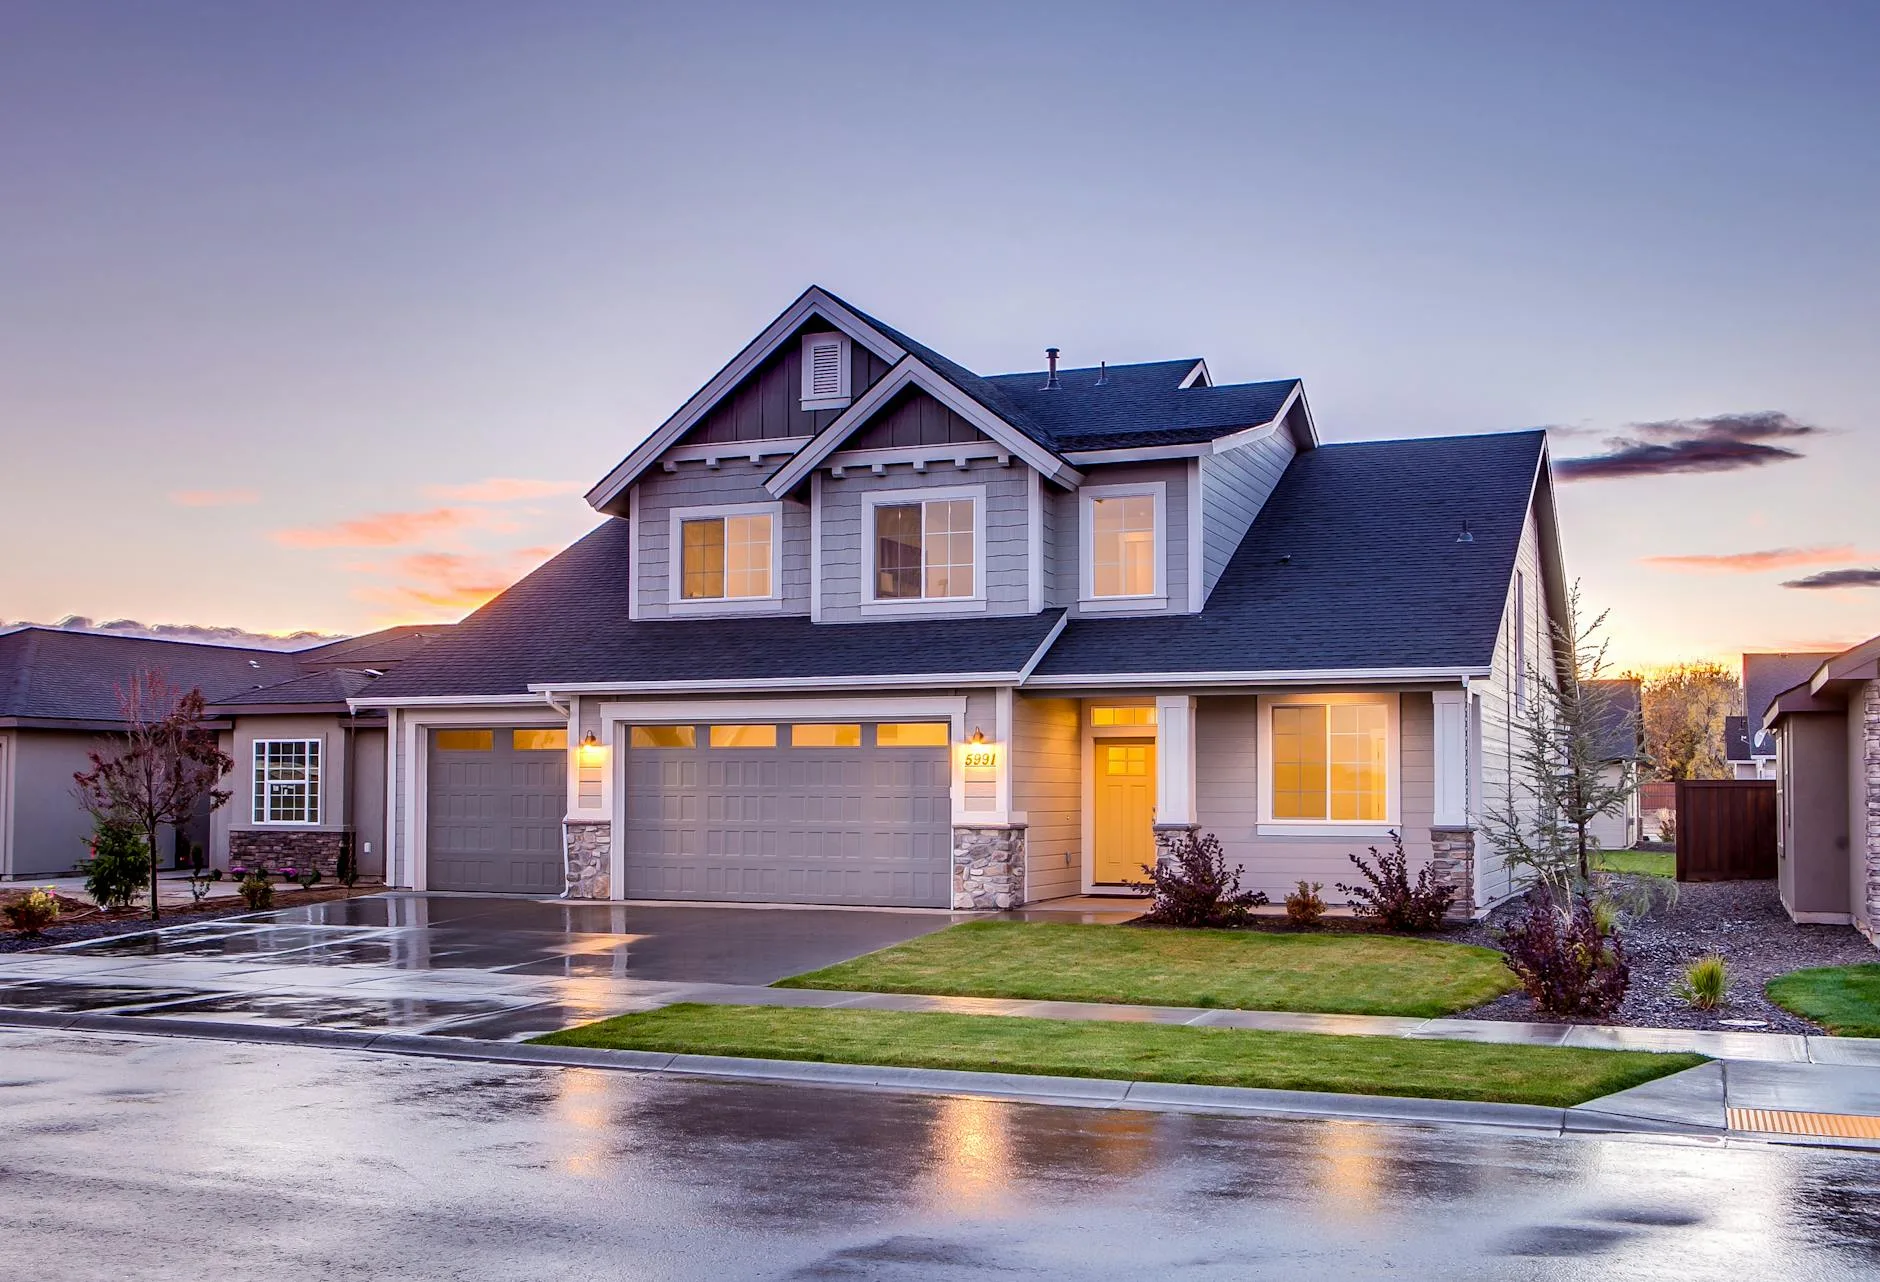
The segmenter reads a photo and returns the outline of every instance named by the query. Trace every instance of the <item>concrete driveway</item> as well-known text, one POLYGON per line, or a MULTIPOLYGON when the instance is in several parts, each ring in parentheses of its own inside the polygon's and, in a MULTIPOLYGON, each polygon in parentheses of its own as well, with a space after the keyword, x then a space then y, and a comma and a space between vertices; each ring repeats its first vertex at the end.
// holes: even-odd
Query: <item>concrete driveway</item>
POLYGON ((0 956, 0 1007, 101 1012, 217 1022, 427 1032, 507 1040, 680 998, 693 985, 763 985, 943 928, 960 919, 946 913, 892 910, 586 904, 498 897, 388 893, 80 943, 42 952, 0 956))

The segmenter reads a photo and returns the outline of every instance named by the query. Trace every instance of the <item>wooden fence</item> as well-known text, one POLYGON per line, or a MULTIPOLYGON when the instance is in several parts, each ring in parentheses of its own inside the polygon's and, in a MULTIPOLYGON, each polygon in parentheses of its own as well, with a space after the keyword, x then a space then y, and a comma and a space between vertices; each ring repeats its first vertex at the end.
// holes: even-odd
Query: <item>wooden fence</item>
POLYGON ((1676 819, 1676 875, 1679 882, 1773 879, 1777 874, 1777 822, 1776 783, 1772 780, 1685 780, 1677 782, 1676 819))

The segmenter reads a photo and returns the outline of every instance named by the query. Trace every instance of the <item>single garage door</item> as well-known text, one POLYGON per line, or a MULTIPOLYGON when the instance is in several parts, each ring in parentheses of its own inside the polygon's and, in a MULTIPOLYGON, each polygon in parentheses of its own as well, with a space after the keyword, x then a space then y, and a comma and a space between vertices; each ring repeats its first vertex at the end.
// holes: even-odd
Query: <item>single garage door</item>
POLYGON ((538 895, 561 893, 565 887, 561 828, 566 796, 566 730, 561 728, 440 728, 429 735, 427 834, 428 884, 430 889, 538 895))
POLYGON ((951 894, 951 812, 948 726, 944 721, 868 724, 634 725, 626 736, 624 819, 627 896, 635 898, 947 907, 951 894))

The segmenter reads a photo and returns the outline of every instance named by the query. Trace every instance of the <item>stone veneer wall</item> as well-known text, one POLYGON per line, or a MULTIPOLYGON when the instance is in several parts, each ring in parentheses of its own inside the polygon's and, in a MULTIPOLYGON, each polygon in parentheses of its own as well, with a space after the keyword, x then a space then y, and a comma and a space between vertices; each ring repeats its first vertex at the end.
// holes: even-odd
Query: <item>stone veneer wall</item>
POLYGON ((989 825, 985 826, 960 826, 953 828, 953 849, 952 908, 964 910, 999 910, 1017 907, 1025 901, 1026 831, 1024 826, 989 825))
POLYGON ((325 877, 337 876, 338 863, 347 834, 339 831, 283 829, 237 829, 229 833, 229 862, 231 867, 248 868, 262 867, 274 872, 290 867, 302 873, 311 865, 325 877))
POLYGON ((1158 869, 1174 860, 1189 838, 1200 831, 1200 824, 1153 824, 1153 829, 1158 869))
POLYGON ((610 871, 611 821, 568 821, 564 824, 566 885, 564 898, 607 899, 611 894, 610 871))
POLYGON ((1852 737, 1863 758, 1850 764, 1854 773, 1850 782, 1857 783, 1864 778, 1864 808, 1854 817, 1860 826, 1849 835, 1853 841, 1865 843, 1853 852, 1862 857, 1869 928, 1880 943, 1880 680, 1866 682, 1849 705, 1848 716, 1858 718, 1859 734, 1852 737))
POLYGON ((1455 892, 1457 898, 1451 909, 1451 916, 1471 917, 1475 910, 1474 850, 1475 834, 1469 827, 1433 827, 1429 830, 1432 847, 1432 876, 1455 892))

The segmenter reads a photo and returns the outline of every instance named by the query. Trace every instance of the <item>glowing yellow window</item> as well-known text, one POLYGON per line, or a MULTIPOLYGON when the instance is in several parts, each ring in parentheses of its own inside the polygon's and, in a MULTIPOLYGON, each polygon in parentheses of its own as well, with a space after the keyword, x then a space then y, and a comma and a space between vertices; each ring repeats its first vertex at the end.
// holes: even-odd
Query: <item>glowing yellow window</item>
POLYGON ((1338 703, 1327 705, 1280 705, 1271 710, 1272 814, 1275 820, 1326 820, 1348 822, 1379 822, 1388 816, 1388 712, 1383 703, 1338 703))
POLYGON ((1387 718, 1384 706, 1376 704, 1333 705, 1329 710, 1330 808, 1332 820, 1379 821, 1386 817, 1386 774, 1387 718))
POLYGON ((687 600, 762 598, 771 596, 772 524, 769 514, 755 514, 682 520, 681 525, 681 596, 687 600))
POLYGON ((1096 706, 1091 709, 1090 717, 1092 725, 1101 727, 1128 726, 1154 727, 1157 723, 1157 710, 1153 705, 1143 706, 1096 706))
POLYGON ((1105 773, 1111 776, 1146 776, 1148 772, 1149 747, 1142 744, 1126 744, 1122 745, 1105 745, 1103 752, 1105 773))
POLYGON ((774 748, 777 743, 777 727, 773 724, 742 724, 738 725, 714 725, 709 728, 709 743, 712 748, 774 748))
POLYGON ((793 725, 791 740, 793 747, 851 748, 861 746, 861 728, 859 724, 839 724, 807 723, 793 725))
POLYGON ((947 746, 950 739, 950 725, 944 722, 924 722, 920 723, 880 723, 877 727, 876 744, 881 747, 922 747, 947 746))
POLYGON ((696 742, 695 727, 688 725, 648 725, 644 726, 633 726, 630 731, 629 743, 631 748, 673 749, 678 748, 694 748, 696 742))
POLYGON ((1272 802, 1274 819, 1323 819, 1327 818, 1326 707, 1322 705, 1276 706, 1272 712, 1272 802))
POLYGON ((511 732, 512 750, 520 752, 529 751, 565 751, 567 746, 567 730, 563 728, 517 729, 511 732))
POLYGON ((489 729, 467 729, 463 730, 439 730, 434 732, 434 743, 439 750, 465 752, 490 752, 493 746, 493 731, 489 729))

